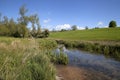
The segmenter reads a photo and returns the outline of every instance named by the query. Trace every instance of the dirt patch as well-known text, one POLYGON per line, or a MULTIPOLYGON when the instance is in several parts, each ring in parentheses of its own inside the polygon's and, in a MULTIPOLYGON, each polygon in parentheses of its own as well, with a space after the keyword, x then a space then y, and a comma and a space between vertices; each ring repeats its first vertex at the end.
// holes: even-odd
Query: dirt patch
POLYGON ((91 72, 82 68, 77 67, 73 66, 68 66, 60 65, 56 65, 57 73, 58 77, 62 78, 59 80, 113 80, 111 79, 108 77, 107 77, 104 75, 100 73, 91 72))
POLYGON ((86 76, 82 74, 85 72, 83 70, 76 67, 66 66, 62 65, 58 65, 56 66, 57 70, 57 75, 60 77, 62 77, 62 80, 86 80, 86 76))

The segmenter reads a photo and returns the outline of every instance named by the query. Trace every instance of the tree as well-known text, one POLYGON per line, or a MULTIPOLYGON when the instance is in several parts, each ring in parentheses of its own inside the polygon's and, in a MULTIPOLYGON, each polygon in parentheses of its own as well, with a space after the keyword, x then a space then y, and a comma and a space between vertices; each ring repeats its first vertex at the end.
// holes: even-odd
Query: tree
POLYGON ((22 25, 27 25, 28 21, 28 16, 25 15, 28 11, 29 10, 25 8, 25 5, 24 5, 20 7, 19 12, 19 13, 21 17, 18 19, 19 23, 24 24, 22 25))
POLYGON ((17 31, 16 24, 13 18, 12 17, 9 21, 9 24, 10 36, 14 36, 15 32, 17 31))
MULTIPOLYGON (((18 18, 18 22, 20 29, 21 27, 20 32, 20 37, 27 37, 28 35, 28 30, 27 25, 29 21, 29 17, 25 15, 26 13, 27 11, 28 13, 28 8, 27 10, 23 4, 22 8, 21 6, 19 10, 20 18, 18 18)), ((19 29, 19 28, 18 27, 18 29, 19 29)))
POLYGON ((0 25, 2 22, 2 13, 0 13, 0 25))
POLYGON ((86 26, 85 29, 88 30, 88 26, 86 26))
POLYGON ((37 35, 40 35, 41 33, 41 29, 38 16, 37 15, 36 19, 37 31, 37 35))
POLYGON ((32 28, 31 35, 34 37, 36 37, 37 33, 36 26, 35 28, 36 20, 37 15, 35 14, 36 15, 31 15, 29 18, 29 19, 32 24, 32 28))
POLYGON ((3 17, 4 21, 3 19, 3 25, 4 23, 7 27, 8 25, 8 23, 9 21, 7 16, 5 16, 3 17))
POLYGON ((117 27, 116 21, 110 21, 109 26, 109 28, 113 28, 117 27))
POLYGON ((77 30, 77 26, 75 25, 73 25, 72 28, 72 30, 77 30))

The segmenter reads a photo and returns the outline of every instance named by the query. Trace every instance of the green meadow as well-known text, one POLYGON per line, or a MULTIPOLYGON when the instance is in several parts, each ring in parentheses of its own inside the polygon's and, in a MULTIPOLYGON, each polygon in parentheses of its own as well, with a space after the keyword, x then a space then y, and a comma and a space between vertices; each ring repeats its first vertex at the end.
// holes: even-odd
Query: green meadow
POLYGON ((81 30, 70 31, 56 32, 51 32, 50 37, 50 38, 57 39, 73 40, 79 40, 92 41, 90 40, 95 41, 105 41, 103 40, 109 41, 113 41, 111 40, 116 41, 120 41, 120 28, 103 28, 99 29, 95 29, 81 30))

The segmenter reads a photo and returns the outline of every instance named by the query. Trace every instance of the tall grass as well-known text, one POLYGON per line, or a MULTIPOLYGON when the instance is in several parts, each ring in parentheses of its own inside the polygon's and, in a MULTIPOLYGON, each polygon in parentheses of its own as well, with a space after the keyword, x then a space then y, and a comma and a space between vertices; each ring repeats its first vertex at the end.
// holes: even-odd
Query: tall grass
POLYGON ((67 56, 65 58, 64 57, 64 54, 61 54, 61 59, 58 58, 60 57, 56 57, 55 53, 52 52, 52 50, 56 49, 57 45, 56 41, 55 40, 41 39, 28 39, 16 38, 12 38, 2 37, 0 40, 0 80, 55 80, 56 74, 56 70, 53 64, 61 61, 62 63, 60 64, 67 64, 64 59, 65 59, 66 58, 67 61, 67 56))
POLYGON ((8 39, 9 38, 5 38, 0 40, 0 79, 3 80, 55 80, 56 72, 54 67, 50 61, 50 60, 46 54, 42 52, 44 50, 40 48, 40 47, 36 41, 37 40, 31 39, 17 39, 11 38, 10 43, 8 39))
POLYGON ((53 49, 57 49, 56 48, 58 45, 56 41, 55 40, 47 39, 38 39, 39 48, 41 48, 45 51, 42 51, 50 58, 51 62, 55 63, 56 64, 62 64, 67 65, 68 63, 68 57, 64 52, 63 54, 63 50, 62 52, 61 50, 59 54, 55 53, 53 49), (52 48, 52 52, 51 50, 52 48), (43 47, 40 47, 41 46, 43 47))

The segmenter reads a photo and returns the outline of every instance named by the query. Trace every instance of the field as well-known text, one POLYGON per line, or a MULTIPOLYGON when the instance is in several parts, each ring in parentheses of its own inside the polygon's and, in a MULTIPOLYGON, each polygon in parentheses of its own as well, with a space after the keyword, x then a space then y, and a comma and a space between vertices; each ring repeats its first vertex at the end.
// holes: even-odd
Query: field
POLYGON ((56 32, 52 32, 50 36, 50 38, 59 39, 74 40, 81 40, 92 41, 90 40, 95 41, 97 40, 98 41, 102 41, 106 40, 109 41, 113 40, 116 41, 120 41, 120 28, 104 28, 100 29, 96 29, 82 30, 70 31, 56 32))

